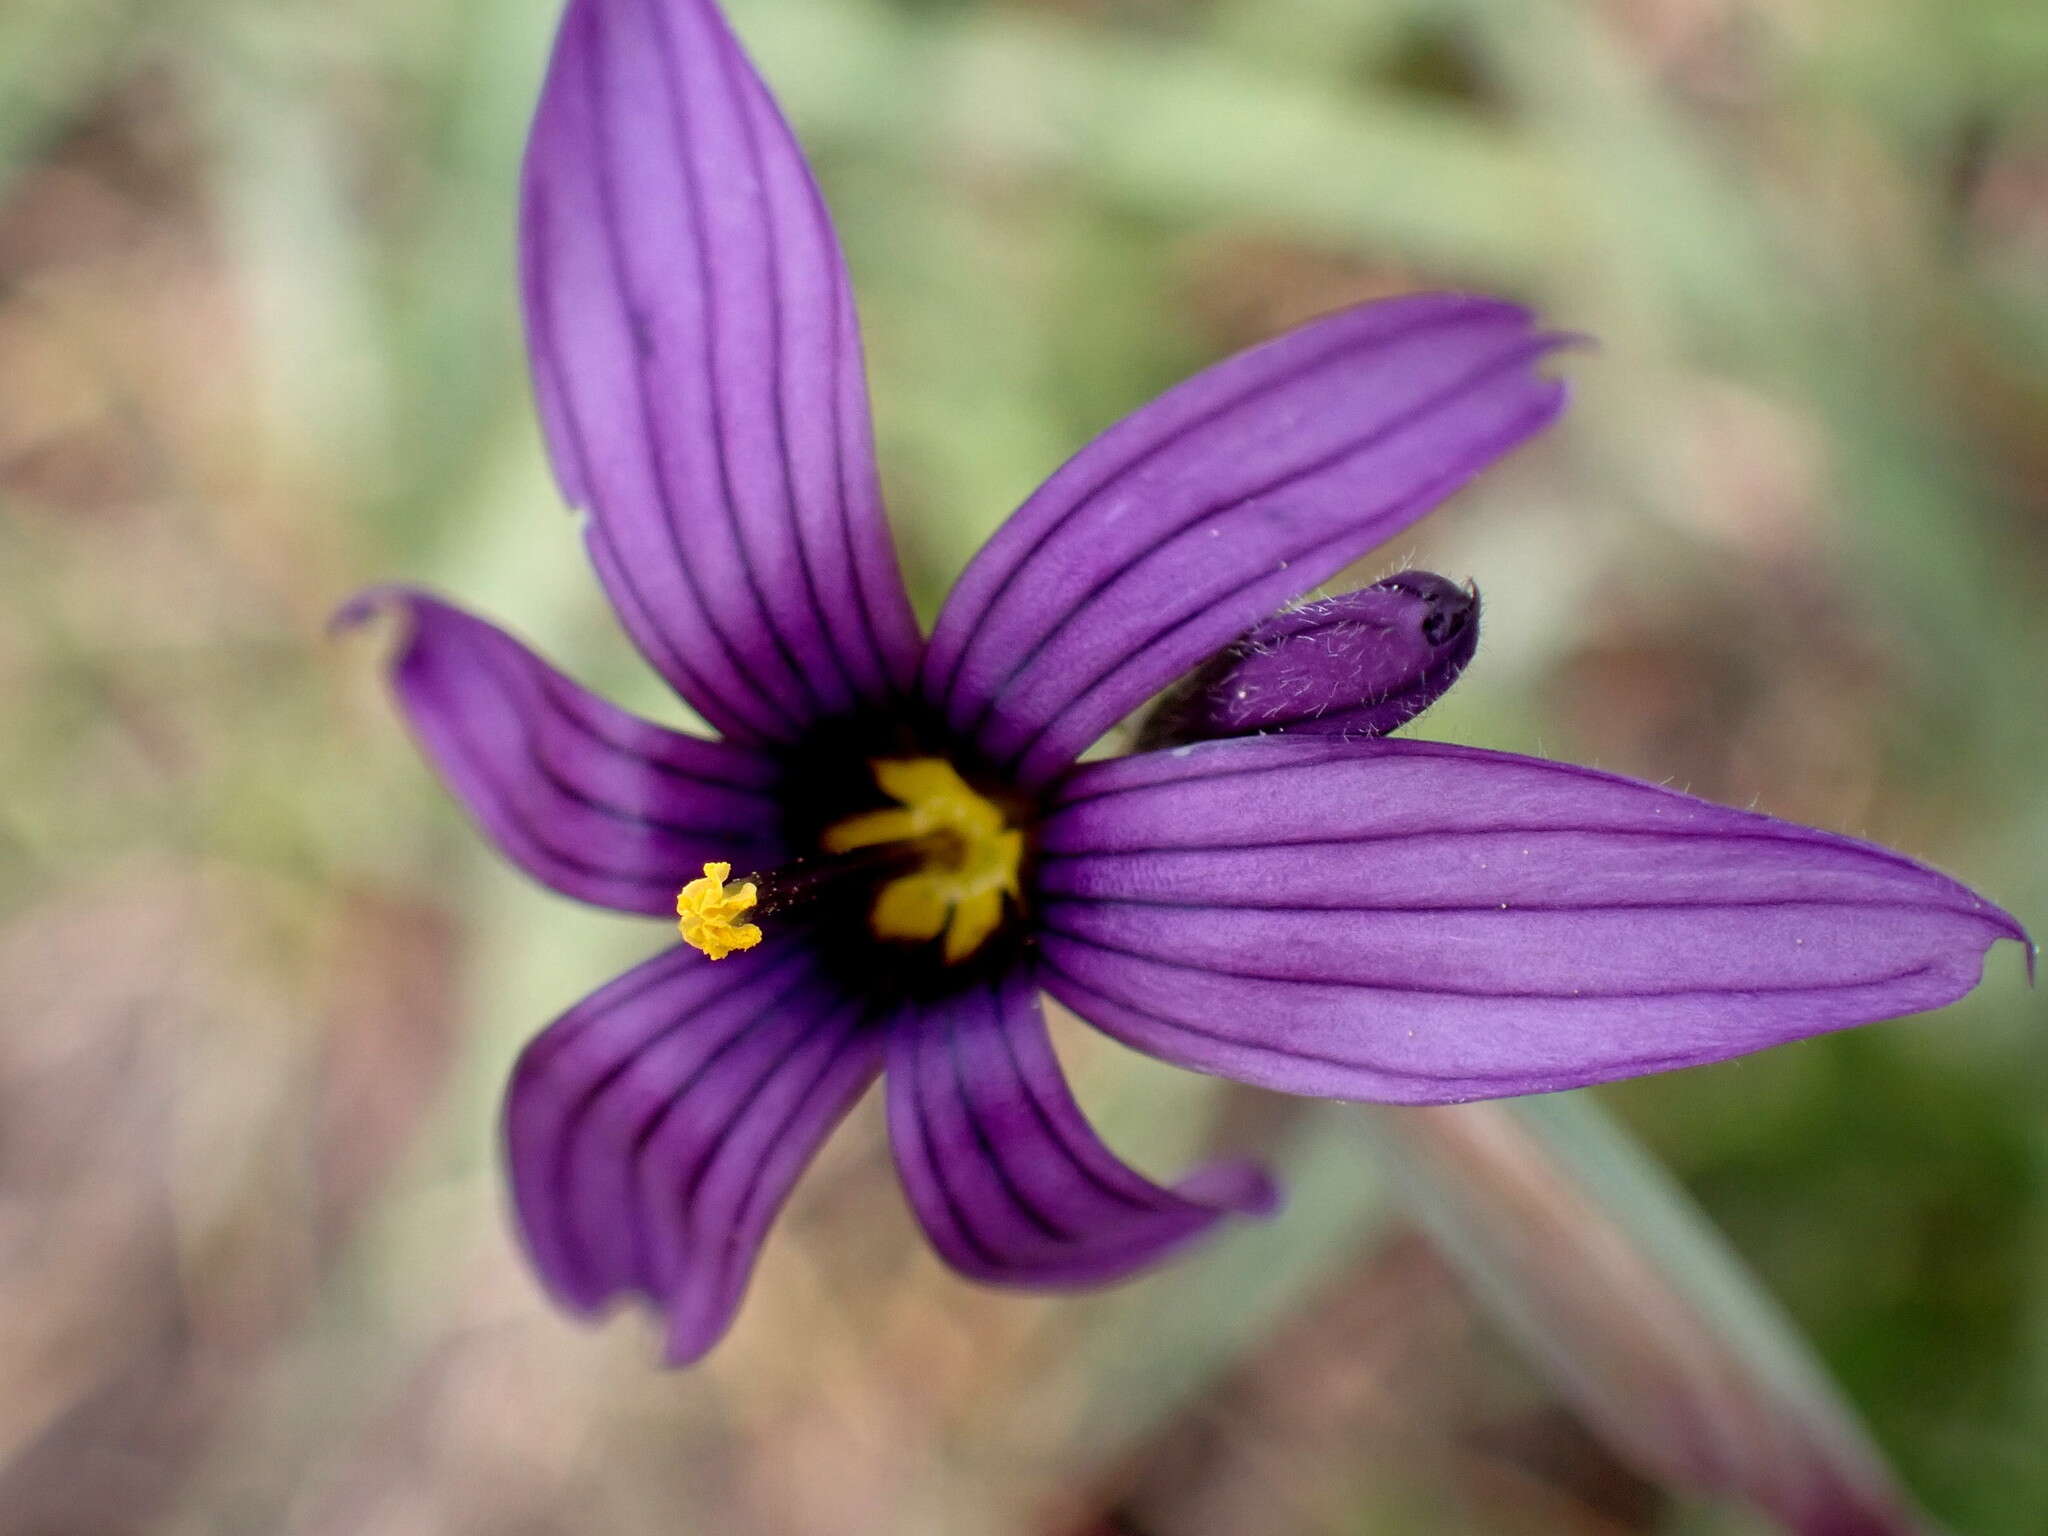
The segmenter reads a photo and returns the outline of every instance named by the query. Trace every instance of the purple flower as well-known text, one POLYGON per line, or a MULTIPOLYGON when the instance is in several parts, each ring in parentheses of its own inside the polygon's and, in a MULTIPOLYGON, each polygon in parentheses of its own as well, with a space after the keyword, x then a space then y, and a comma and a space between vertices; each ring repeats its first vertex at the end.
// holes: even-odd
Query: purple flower
MULTIPOLYGON (((1047 1041, 1041 987, 1117 1038, 1173 1062, 1296 1093, 1420 1104, 1540 1092, 1699 1062, 1952 1001, 1974 986, 1989 944, 2025 935, 2011 918, 1947 877, 1885 850, 1562 763, 1342 731, 1205 741, 1079 766, 1079 754, 1153 697, 1266 623, 1282 649, 1315 619, 1275 616, 1557 417, 1565 393, 1534 366, 1561 343, 1511 303, 1454 293, 1403 298, 1332 315, 1211 368, 1102 434, 1035 492, 961 575, 927 640, 919 636, 882 519, 852 297, 826 210, 786 125, 710 0, 572 0, 554 55, 526 164, 521 258, 536 390, 553 461, 620 619, 652 664, 725 739, 700 741, 636 719, 581 689, 497 628, 417 591, 365 593, 345 614, 404 609, 394 687, 430 759, 504 853, 555 891, 626 912, 679 915, 689 937, 590 996, 531 1043, 515 1071, 504 1119, 519 1228, 548 1289, 578 1312, 637 1294, 664 1312, 671 1361, 698 1358, 729 1325, 766 1227, 822 1138, 880 1073, 897 1166, 926 1233, 956 1269, 995 1284, 1056 1288, 1115 1280, 1275 1195, 1256 1168, 1224 1163, 1163 1189, 1123 1166, 1083 1121, 1047 1041)), ((1303 672, 1335 708, 1436 693, 1463 662, 1458 637, 1411 608, 1419 650, 1348 701, 1316 665, 1303 672)))

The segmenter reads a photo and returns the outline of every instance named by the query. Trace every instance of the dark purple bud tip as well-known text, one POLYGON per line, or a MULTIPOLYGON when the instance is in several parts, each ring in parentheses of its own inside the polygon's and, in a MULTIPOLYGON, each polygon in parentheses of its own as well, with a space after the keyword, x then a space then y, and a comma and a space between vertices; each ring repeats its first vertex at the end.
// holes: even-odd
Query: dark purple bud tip
POLYGON ((1142 745, 1150 747, 1266 732, 1384 736, 1411 721, 1446 691, 1477 650, 1479 608, 1478 592, 1428 572, 1410 570, 1351 593, 1284 612, 1258 627, 1206 664, 1163 702, 1145 728, 1142 745))

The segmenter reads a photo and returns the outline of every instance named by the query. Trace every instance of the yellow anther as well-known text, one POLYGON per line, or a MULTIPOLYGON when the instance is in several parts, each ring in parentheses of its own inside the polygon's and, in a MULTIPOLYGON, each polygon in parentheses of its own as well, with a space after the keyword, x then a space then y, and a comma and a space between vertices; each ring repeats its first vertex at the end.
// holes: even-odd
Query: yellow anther
POLYGON ((702 877, 685 884, 677 898, 678 927, 684 941, 716 962, 735 952, 750 949, 762 940, 760 927, 737 920, 756 904, 757 892, 753 882, 742 882, 735 891, 728 892, 724 883, 731 876, 731 865, 722 861, 704 864, 702 877))
POLYGON ((949 964, 970 957, 1000 925, 1005 896, 1017 897, 1024 836, 1006 825, 1001 810, 979 794, 944 759, 881 759, 872 764, 878 785, 900 806, 856 816, 829 829, 822 842, 827 853, 840 853, 888 843, 923 842, 930 848, 919 867, 884 884, 872 909, 869 923, 879 938, 923 942, 945 935, 944 957, 949 964))

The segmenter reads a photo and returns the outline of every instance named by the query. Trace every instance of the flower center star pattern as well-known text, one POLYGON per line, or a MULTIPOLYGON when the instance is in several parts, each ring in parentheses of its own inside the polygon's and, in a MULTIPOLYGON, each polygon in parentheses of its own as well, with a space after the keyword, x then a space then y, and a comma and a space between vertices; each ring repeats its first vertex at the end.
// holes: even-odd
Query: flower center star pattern
POLYGON ((400 611, 393 687, 426 754, 487 835, 531 877, 582 902, 681 921, 681 942, 596 991, 533 1039, 514 1071, 503 1120, 518 1226, 541 1281, 578 1313, 637 1296, 662 1314, 670 1361, 696 1360, 728 1328, 768 1225, 821 1140, 880 1075, 896 1166, 925 1233, 959 1272, 1000 1285, 1055 1289, 1117 1280, 1276 1197, 1256 1167, 1228 1161, 1160 1187, 1121 1164, 1084 1122, 1048 1043, 1040 990, 1129 1045, 1184 1066, 1298 1094, 1422 1104, 1541 1092, 1707 1061, 1949 1002, 1973 988, 1992 942, 2025 937, 2012 918, 1951 879, 1884 849, 1566 764, 1385 736, 1438 695, 1469 656, 1477 605, 1441 579, 1411 572, 1322 609, 1293 605, 1558 417, 1565 392, 1537 366, 1562 343, 1513 303, 1460 293, 1410 296, 1335 313, 1210 368, 1101 434, 1028 498, 962 573, 927 638, 915 626, 880 505, 854 303, 827 210, 779 110, 710 0, 573 0, 559 34, 525 162, 520 257, 535 390, 551 460, 618 618, 649 662, 723 739, 701 740, 643 722, 583 690, 501 630, 421 591, 385 588, 359 596, 342 617, 400 611), (1082 765, 1082 751, 1165 690, 1146 753, 1082 765))

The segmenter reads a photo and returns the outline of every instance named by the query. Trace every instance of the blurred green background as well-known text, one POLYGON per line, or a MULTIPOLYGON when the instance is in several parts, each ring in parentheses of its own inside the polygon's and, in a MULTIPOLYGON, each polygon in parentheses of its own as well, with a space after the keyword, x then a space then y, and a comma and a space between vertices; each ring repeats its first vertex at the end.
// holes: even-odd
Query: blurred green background
MULTIPOLYGON (((547 1310, 506 1238, 493 1154, 496 1088, 524 1035, 662 936, 544 895, 492 860, 425 773, 382 696, 374 642, 324 640, 325 615, 366 581, 423 580, 501 618, 583 678, 657 718, 680 719, 613 629, 540 458, 524 377, 511 268, 515 170, 556 0, 0 0, 0 1472, 0 1530, 15 1532, 1146 1532, 1650 1532, 1687 1519, 1601 1452, 1382 1201, 1371 1159, 1320 1116, 1153 1067, 1074 1029, 1060 1040, 1109 1139, 1158 1172, 1212 1140, 1272 1150, 1297 1183, 1289 1214, 1115 1294, 1050 1302, 980 1292, 943 1274, 902 1213, 871 1104, 799 1190, 733 1336, 698 1372, 662 1375, 638 1320, 588 1334, 547 1310)), ((1417 564, 1479 581, 1488 599, 1481 657, 1422 733, 1590 762, 1897 845, 2048 925, 2048 9, 2025 0, 732 0, 734 18, 812 151, 855 269, 897 538, 925 613, 994 522, 1085 437, 1200 364, 1322 309, 1427 284, 1500 290, 1594 336, 1566 425, 1357 573, 1417 564)), ((2038 1536, 2048 1525, 2048 1036, 2008 945, 1977 995, 1949 1010, 1604 1095, 1688 1184, 1805 1329, 1919 1495, 1959 1532, 2038 1536)))

